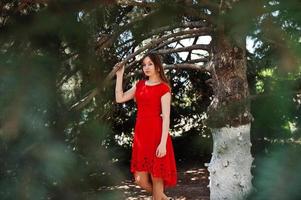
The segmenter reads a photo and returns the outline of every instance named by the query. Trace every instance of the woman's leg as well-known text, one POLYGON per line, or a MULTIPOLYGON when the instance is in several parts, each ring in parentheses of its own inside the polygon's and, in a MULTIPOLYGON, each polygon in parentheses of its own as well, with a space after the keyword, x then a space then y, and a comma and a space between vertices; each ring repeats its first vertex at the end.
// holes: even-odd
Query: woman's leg
POLYGON ((151 175, 153 186, 153 190, 152 194, 153 196, 153 200, 168 200, 168 198, 164 193, 164 188, 163 179, 161 178, 154 177, 151 175))
POLYGON ((135 183, 141 187, 142 188, 146 190, 147 192, 152 193, 153 190, 152 185, 150 178, 150 176, 148 172, 138 171, 137 172, 136 171, 134 175, 135 177, 135 183))

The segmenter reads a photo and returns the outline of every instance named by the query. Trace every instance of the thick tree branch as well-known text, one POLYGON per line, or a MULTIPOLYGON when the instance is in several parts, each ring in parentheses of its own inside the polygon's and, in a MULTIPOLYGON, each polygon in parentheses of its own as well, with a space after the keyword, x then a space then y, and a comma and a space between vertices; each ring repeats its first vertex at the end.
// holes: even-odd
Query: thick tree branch
POLYGON ((209 61, 209 58, 208 57, 204 57, 204 58, 195 59, 191 60, 189 60, 185 63, 194 63, 205 62, 205 63, 209 61))
POLYGON ((79 71, 79 69, 76 65, 75 68, 70 71, 62 77, 58 83, 56 85, 57 88, 61 87, 63 83, 64 83, 68 80, 79 71))
POLYGON ((185 35, 179 37, 175 37, 170 40, 165 41, 156 47, 155 49, 159 49, 165 46, 174 42, 176 42, 184 39, 196 37, 198 38, 198 36, 208 35, 210 33, 205 33, 206 32, 202 33, 198 33, 185 35))
POLYGON ((211 70, 209 65, 201 65, 193 64, 183 63, 181 64, 165 65, 164 64, 164 69, 185 69, 194 70, 202 72, 210 72, 210 70, 211 70))
POLYGON ((90 90, 81 100, 74 104, 69 108, 69 111, 75 110, 79 110, 86 106, 98 93, 98 92, 97 88, 93 88, 95 89, 90 90))
POLYGON ((193 45, 186 47, 185 47, 174 49, 162 49, 154 52, 161 54, 167 54, 171 53, 180 52, 189 51, 199 49, 209 51, 210 47, 210 45, 199 44, 193 45))
MULTIPOLYGON (((189 52, 187 56, 185 61, 187 62, 187 61, 191 59, 191 55, 192 51, 189 51, 189 52)), ((195 37, 193 43, 194 46, 197 42, 199 37, 195 37)))

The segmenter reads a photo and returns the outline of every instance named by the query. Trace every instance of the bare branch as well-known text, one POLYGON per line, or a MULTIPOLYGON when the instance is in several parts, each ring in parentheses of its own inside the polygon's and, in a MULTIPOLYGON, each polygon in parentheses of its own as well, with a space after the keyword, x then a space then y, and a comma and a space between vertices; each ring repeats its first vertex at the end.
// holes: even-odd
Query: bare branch
POLYGON ((141 2, 126 0, 117 0, 117 4, 121 6, 133 6, 145 8, 158 8, 159 6, 159 4, 158 3, 150 2, 141 2))
POLYGON ((168 40, 164 42, 155 48, 158 49, 159 49, 165 46, 174 42, 189 38, 198 37, 196 36, 208 35, 205 33, 197 33, 195 34, 190 34, 178 37, 174 37, 173 39, 169 40, 168 40))
POLYGON ((187 69, 199 71, 204 72, 210 72, 210 68, 209 65, 199 65, 193 64, 184 63, 180 64, 166 65, 164 65, 164 69, 187 69))
POLYGON ((166 54, 178 52, 189 51, 199 49, 209 51, 210 45, 198 44, 197 45, 193 45, 186 47, 179 48, 175 49, 164 49, 156 51, 156 53, 162 54, 166 54))
POLYGON ((75 68, 70 71, 64 76, 60 79, 60 80, 56 85, 57 88, 61 87, 63 83, 64 83, 68 80, 79 71, 79 69, 76 65, 75 68))
POLYGON ((97 88, 93 88, 95 89, 90 90, 86 96, 76 103, 72 105, 69 109, 69 111, 74 110, 79 110, 86 106, 98 93, 98 92, 97 88))
MULTIPOLYGON (((191 55, 192 51, 189 51, 189 53, 186 58, 186 62, 191 59, 191 55)), ((194 46, 197 42, 199 37, 195 37, 193 43, 194 46)))
POLYGON ((195 63, 204 62, 208 62, 209 60, 209 58, 208 57, 204 57, 204 58, 195 59, 186 61, 188 63, 195 63))

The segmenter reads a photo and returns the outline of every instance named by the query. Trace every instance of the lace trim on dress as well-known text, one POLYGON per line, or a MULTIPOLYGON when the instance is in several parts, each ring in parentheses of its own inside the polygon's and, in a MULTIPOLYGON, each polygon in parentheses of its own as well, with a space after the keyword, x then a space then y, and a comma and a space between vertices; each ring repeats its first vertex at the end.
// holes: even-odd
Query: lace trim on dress
POLYGON ((159 177, 163 179, 166 183, 167 185, 172 184, 170 185, 174 185, 176 181, 177 173, 175 170, 172 170, 166 167, 164 163, 164 161, 158 163, 154 163, 154 159, 149 159, 146 157, 144 157, 142 161, 132 160, 131 163, 131 170, 132 172, 137 171, 147 171, 151 173, 155 177, 159 177))

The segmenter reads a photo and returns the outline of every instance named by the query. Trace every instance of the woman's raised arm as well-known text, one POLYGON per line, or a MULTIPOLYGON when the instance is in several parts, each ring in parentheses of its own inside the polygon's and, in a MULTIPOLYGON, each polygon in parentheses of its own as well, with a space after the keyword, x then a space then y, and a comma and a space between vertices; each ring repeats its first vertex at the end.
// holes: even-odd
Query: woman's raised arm
MULTIPOLYGON (((116 103, 122 103, 130 100, 134 98, 135 93, 136 89, 136 85, 134 83, 134 86, 132 88, 125 92, 123 92, 122 86, 124 70, 124 66, 123 64, 117 72, 116 70, 116 80, 115 95, 115 99, 116 103)), ((121 64, 117 64, 116 67, 119 67, 120 65, 121 64)))

